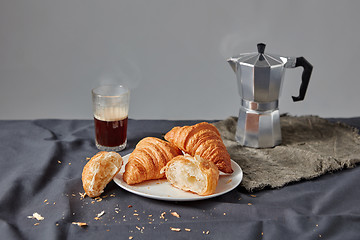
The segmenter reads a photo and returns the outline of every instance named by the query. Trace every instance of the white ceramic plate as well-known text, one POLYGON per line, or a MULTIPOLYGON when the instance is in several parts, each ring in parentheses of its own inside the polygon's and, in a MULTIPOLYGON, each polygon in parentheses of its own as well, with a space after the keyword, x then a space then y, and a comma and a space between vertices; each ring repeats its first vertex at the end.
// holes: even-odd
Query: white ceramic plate
POLYGON ((231 175, 225 174, 221 172, 219 178, 218 185, 214 194, 205 196, 200 196, 196 194, 189 192, 183 191, 172 186, 166 179, 156 180, 152 180, 137 184, 133 185, 129 185, 123 181, 122 176, 124 172, 125 166, 129 158, 129 154, 123 157, 123 165, 120 171, 114 178, 114 182, 122 188, 130 192, 141 196, 150 198, 154 199, 170 201, 193 201, 206 199, 216 197, 224 194, 232 190, 238 186, 242 180, 243 176, 242 170, 238 164, 231 159, 232 168, 234 171, 231 175))

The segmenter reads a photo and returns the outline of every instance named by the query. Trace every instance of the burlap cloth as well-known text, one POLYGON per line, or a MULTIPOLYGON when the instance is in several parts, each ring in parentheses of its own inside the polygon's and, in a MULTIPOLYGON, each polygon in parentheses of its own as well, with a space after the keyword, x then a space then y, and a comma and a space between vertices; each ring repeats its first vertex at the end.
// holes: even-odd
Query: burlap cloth
POLYGON ((267 188, 280 188, 290 183, 302 180, 314 178, 326 173, 356 166, 360 161, 360 136, 356 129, 340 123, 333 123, 319 117, 313 116, 305 116, 297 117, 285 115, 280 117, 282 136, 282 144, 273 148, 262 149, 258 149, 240 146, 235 140, 235 135, 237 118, 233 117, 214 123, 219 130, 232 160, 236 161, 243 170, 243 179, 241 183, 242 187, 251 192, 267 188))

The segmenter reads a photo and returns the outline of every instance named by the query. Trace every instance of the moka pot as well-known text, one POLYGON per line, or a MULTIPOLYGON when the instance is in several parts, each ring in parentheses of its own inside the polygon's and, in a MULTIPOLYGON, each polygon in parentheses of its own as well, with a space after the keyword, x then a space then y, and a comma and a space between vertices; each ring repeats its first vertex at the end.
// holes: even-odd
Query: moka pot
POLYGON ((244 146, 256 148, 268 148, 281 144, 282 140, 280 122, 280 115, 278 106, 281 87, 286 67, 289 68, 303 67, 302 80, 298 97, 292 97, 294 102, 303 100, 305 96, 312 71, 312 65, 303 57, 287 57, 264 53, 266 44, 258 43, 258 52, 241 54, 237 56, 231 57, 228 61, 236 75, 238 84, 238 90, 241 98, 239 114, 235 138, 237 142, 244 146))

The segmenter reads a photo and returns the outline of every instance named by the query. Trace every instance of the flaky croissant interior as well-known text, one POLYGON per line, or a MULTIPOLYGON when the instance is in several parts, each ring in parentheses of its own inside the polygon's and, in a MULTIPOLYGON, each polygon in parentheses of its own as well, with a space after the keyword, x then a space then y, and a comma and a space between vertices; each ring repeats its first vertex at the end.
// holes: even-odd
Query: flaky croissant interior
POLYGON ((183 164, 179 162, 174 162, 168 169, 168 180, 173 183, 173 185, 180 187, 181 189, 191 191, 197 193, 203 192, 206 187, 205 177, 201 172, 199 168, 197 168, 195 164, 191 162, 186 162, 188 163, 183 164))
POLYGON ((90 197, 97 197, 103 193, 106 186, 120 170, 123 163, 123 160, 119 153, 113 152, 108 152, 102 151, 95 154, 83 168, 82 177, 83 187, 86 193, 90 197))
POLYGON ((164 169, 166 172, 166 177, 169 182, 174 186, 185 191, 189 191, 201 195, 208 195, 214 193, 215 191, 219 176, 218 168, 213 163, 206 160, 202 159, 198 156, 193 157, 189 155, 184 156, 179 156, 170 161, 164 169))

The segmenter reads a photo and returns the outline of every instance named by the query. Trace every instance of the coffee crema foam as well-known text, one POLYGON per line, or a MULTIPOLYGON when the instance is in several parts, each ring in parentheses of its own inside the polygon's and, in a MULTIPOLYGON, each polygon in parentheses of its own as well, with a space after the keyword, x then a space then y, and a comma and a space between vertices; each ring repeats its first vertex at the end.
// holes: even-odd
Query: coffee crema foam
POLYGON ((94 117, 99 120, 106 121, 118 121, 126 119, 128 116, 128 109, 123 107, 124 108, 118 107, 108 107, 106 108, 98 108, 94 114, 94 117))

